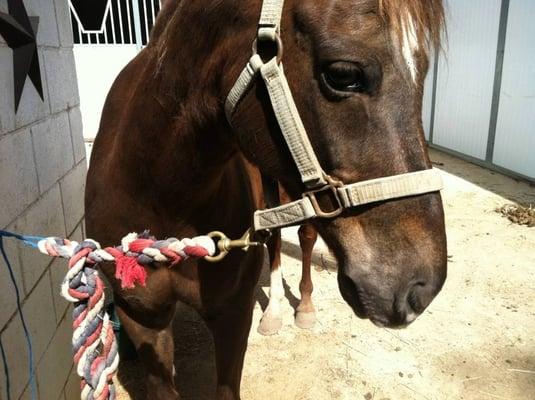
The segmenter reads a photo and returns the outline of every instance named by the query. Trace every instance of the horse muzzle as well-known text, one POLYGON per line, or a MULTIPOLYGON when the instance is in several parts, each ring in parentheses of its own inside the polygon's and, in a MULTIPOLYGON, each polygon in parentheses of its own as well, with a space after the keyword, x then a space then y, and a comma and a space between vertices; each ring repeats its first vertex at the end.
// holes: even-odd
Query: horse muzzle
POLYGON ((392 294, 385 294, 385 289, 373 288, 367 288, 348 276, 344 272, 340 271, 338 275, 339 288, 343 298, 353 310, 358 317, 364 319, 369 319, 371 322, 380 327, 397 328, 404 328, 414 321, 428 306, 440 290, 444 281, 433 283, 428 283, 421 281, 417 281, 411 282, 403 288, 392 294))

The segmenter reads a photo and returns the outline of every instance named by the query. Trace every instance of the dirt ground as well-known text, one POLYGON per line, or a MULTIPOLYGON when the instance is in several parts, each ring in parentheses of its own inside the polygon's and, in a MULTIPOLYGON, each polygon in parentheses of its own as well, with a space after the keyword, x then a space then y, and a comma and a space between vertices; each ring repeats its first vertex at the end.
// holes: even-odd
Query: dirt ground
MULTIPOLYGON (((342 299, 337 286, 335 265, 324 246, 316 246, 313 276, 315 290, 313 295, 319 322, 310 332, 293 326, 293 308, 297 303, 300 268, 296 238, 291 231, 285 233, 283 265, 287 291, 282 331, 276 335, 264 338, 255 330, 267 301, 268 273, 263 274, 257 293, 257 304, 246 357, 242 385, 242 398, 246 400, 283 400, 364 399, 369 400, 430 399, 535 399, 535 228, 515 225, 494 210, 512 202, 535 205, 535 187, 433 151, 431 155, 436 167, 443 171, 445 183, 444 197, 449 247, 449 276, 442 291, 422 316, 406 330, 381 329, 355 317, 342 299)), ((213 398, 215 379, 212 342, 206 328, 194 313, 184 307, 179 312, 175 323, 177 384, 184 399, 198 400, 213 398)), ((143 372, 136 361, 123 362, 119 375, 122 386, 120 399, 136 399, 143 390, 143 372)))

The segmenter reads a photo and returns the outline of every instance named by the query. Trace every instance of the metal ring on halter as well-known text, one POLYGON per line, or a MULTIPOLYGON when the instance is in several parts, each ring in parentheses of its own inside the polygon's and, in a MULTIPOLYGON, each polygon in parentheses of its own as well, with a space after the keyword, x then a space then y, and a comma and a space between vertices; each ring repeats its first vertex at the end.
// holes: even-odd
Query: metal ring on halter
MULTIPOLYGON (((277 53, 276 55, 277 63, 280 64, 283 56, 283 43, 279 33, 275 37, 275 41, 274 41, 277 47, 277 53)), ((259 54, 258 53, 257 45, 258 43, 258 38, 255 38, 252 45, 252 51, 253 55, 259 54)))
POLYGON ((338 189, 344 187, 343 183, 330 175, 324 174, 324 179, 326 180, 327 184, 317 189, 311 190, 303 193, 303 197, 308 197, 315 211, 317 217, 324 218, 331 218, 335 217, 339 215, 343 212, 344 208, 341 201, 338 189), (330 191, 334 200, 334 204, 336 208, 330 211, 325 211, 321 208, 320 204, 317 199, 316 195, 323 192, 327 192, 330 191))

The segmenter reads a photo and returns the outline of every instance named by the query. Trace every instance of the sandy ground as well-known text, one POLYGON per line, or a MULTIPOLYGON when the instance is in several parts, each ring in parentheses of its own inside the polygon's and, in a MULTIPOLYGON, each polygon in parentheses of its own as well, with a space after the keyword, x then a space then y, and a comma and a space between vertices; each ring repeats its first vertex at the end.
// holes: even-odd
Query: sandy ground
MULTIPOLYGON (((406 330, 380 329, 354 316, 342 299, 337 288, 335 265, 322 245, 316 246, 313 279, 315 286, 314 297, 319 323, 309 332, 293 326, 293 309, 299 296, 300 260, 295 235, 291 230, 285 233, 283 264, 287 292, 282 330, 276 335, 264 338, 255 330, 267 301, 268 273, 264 271, 257 293, 258 299, 245 362, 242 386, 242 398, 247 400, 282 399, 375 399, 379 400, 410 399, 535 399, 535 228, 515 225, 494 211, 497 207, 513 202, 535 205, 535 187, 475 166, 438 152, 431 152, 435 166, 443 171, 446 188, 443 193, 446 213, 449 251, 449 276, 442 291, 423 315, 406 330)), ((183 398, 196 400, 213 398, 215 380, 212 342, 207 330, 195 313, 183 307, 176 318, 176 355, 177 383, 183 398)), ((118 378, 124 387, 119 399, 138 398, 143 391, 143 372, 137 361, 124 361, 118 378)))

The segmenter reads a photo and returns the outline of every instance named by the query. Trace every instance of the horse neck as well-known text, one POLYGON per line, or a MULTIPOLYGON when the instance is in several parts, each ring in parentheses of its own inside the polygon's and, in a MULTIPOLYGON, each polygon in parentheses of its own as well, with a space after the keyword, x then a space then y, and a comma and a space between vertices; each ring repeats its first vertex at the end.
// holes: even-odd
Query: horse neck
POLYGON ((133 174, 120 174, 120 182, 126 193, 130 193, 146 207, 154 209, 158 215, 165 215, 169 221, 188 220, 188 224, 207 223, 207 219, 215 222, 218 229, 222 229, 232 220, 239 220, 243 217, 236 209, 236 205, 243 210, 250 210, 251 205, 247 203, 248 183, 241 154, 235 143, 218 100, 211 95, 207 89, 194 91, 186 96, 170 96, 173 91, 170 79, 154 74, 151 50, 147 48, 124 74, 124 81, 134 80, 118 91, 118 99, 134 87, 132 97, 124 108, 124 115, 116 124, 117 134, 111 169, 118 171, 137 171, 133 174))
MULTIPOLYGON (((193 6, 183 7, 179 4, 174 12, 167 12, 155 28, 156 35, 130 68, 134 70, 126 75, 136 81, 129 109, 128 126, 122 129, 121 145, 127 147, 121 168, 137 168, 141 160, 133 155, 141 155, 146 168, 145 176, 135 178, 140 182, 128 182, 136 194, 144 191, 143 184, 148 184, 158 196, 158 207, 176 210, 177 214, 168 218, 187 218, 201 213, 223 225, 249 218, 252 208, 249 186, 249 179, 244 163, 224 114, 221 84, 226 49, 220 47, 221 37, 217 27, 212 26, 202 40, 195 36, 207 31, 186 23, 183 14, 193 12, 193 6)), ((133 87, 131 81, 126 87, 133 87)))

